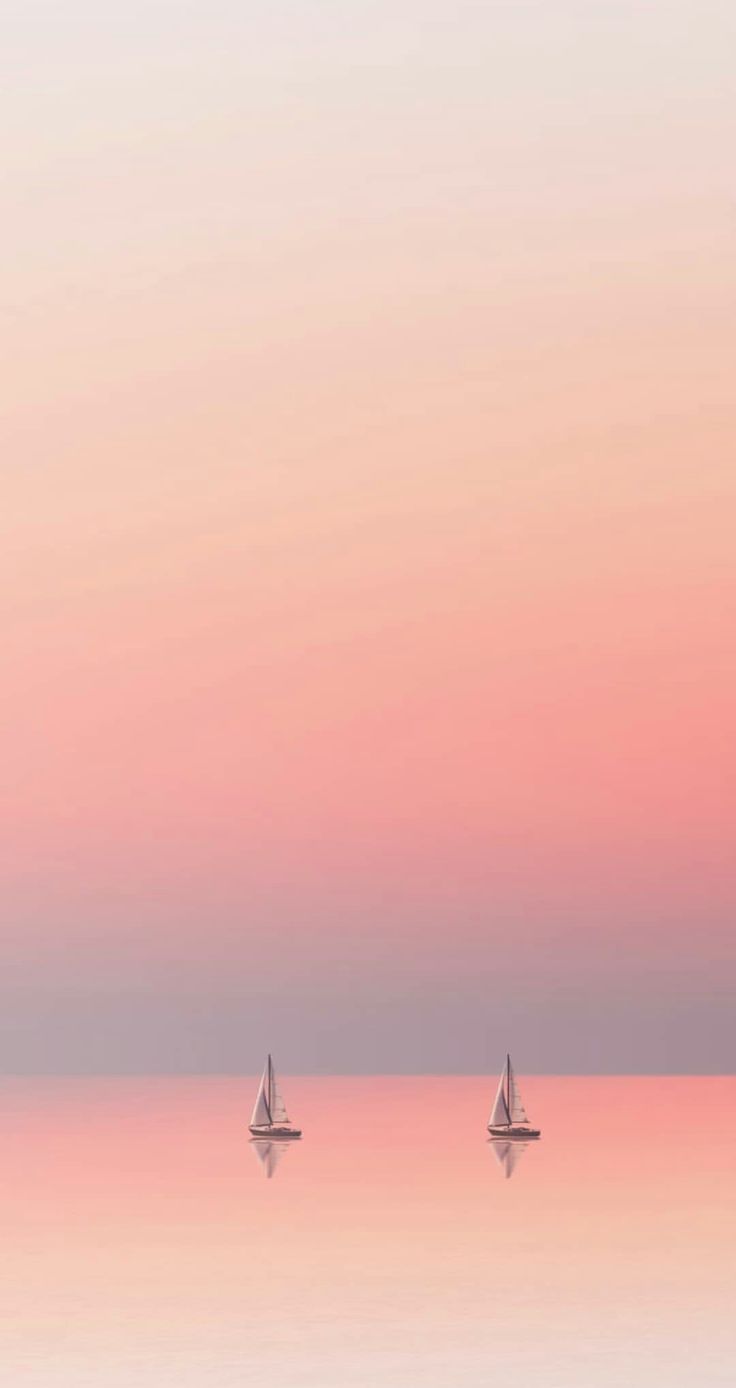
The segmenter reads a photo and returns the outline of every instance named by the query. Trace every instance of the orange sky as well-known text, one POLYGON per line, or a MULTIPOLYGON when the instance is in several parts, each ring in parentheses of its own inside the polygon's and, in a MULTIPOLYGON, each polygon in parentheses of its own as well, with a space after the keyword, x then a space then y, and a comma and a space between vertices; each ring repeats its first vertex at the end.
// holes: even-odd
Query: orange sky
POLYGON ((284 1030, 291 1067, 331 1068, 336 1036, 345 1067, 474 1068, 510 1027, 529 1037, 526 1068, 731 1068, 726 1005, 733 978, 734 445, 731 7, 659 6, 475 6, 235 7, 133 4, 117 15, 80 2, 12 17, 6 54, 11 143, 4 197, 6 260, 1 548, 3 569, 2 866, 9 1068, 69 1066, 228 1068, 284 1030))

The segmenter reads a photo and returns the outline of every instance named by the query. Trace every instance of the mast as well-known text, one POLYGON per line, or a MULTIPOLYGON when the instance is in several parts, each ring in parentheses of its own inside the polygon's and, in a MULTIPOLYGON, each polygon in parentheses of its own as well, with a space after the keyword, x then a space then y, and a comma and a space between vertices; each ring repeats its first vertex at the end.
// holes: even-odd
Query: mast
POLYGON ((511 1127, 513 1123, 511 1100, 510 1077, 510 1054, 507 1052, 506 1075, 506 1095, 507 1109, 509 1120, 509 1127, 511 1127))
POLYGON ((267 1099, 270 1121, 273 1122, 271 1117, 273 1109, 272 1097, 273 1083, 273 1072, 272 1057, 269 1052, 268 1057, 267 1099))

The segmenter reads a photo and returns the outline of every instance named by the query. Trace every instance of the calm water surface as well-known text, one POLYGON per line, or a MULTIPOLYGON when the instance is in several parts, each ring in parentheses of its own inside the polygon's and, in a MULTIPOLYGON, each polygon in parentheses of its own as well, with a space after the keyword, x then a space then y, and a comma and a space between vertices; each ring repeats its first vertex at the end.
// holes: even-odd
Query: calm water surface
POLYGON ((534 1078, 521 1081, 529 1113, 543 1128, 542 1140, 519 1154, 515 1169, 486 1141, 484 1126, 494 1081, 475 1078, 302 1079, 284 1079, 286 1100, 306 1135, 277 1159, 249 1144, 246 1124, 257 1080, 207 1079, 12 1080, 1 1083, 2 1353, 5 1381, 20 1388, 235 1388, 263 1382, 281 1388, 479 1384, 515 1381, 532 1388, 732 1385, 736 1380, 736 1078, 534 1078))

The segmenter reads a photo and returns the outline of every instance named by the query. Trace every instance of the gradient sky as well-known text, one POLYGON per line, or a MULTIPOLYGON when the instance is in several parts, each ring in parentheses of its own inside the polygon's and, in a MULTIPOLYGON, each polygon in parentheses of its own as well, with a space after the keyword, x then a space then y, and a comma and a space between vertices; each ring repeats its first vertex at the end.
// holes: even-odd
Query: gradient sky
POLYGON ((543 3, 225 3, 44 3, 10 4, 3 33, 3 368, 0 509, 3 630, 0 1059, 3 1069, 256 1070, 269 1046, 285 1070, 494 1070, 508 1044, 526 1071, 734 1069, 736 491, 733 5, 724 3, 547 0, 543 3))

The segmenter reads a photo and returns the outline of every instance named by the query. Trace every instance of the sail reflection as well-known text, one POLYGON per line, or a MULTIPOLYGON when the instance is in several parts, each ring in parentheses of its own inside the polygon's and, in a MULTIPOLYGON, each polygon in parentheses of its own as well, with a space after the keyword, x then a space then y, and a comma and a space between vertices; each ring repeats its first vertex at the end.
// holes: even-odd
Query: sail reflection
POLYGON ((274 1175, 279 1164, 286 1150, 291 1144, 282 1141, 263 1139, 251 1139, 250 1144, 267 1179, 271 1179, 274 1175))
POLYGON ((492 1138, 488 1144, 492 1147, 494 1157, 503 1170, 506 1179, 510 1179, 524 1154, 530 1144, 524 1141, 492 1138))

